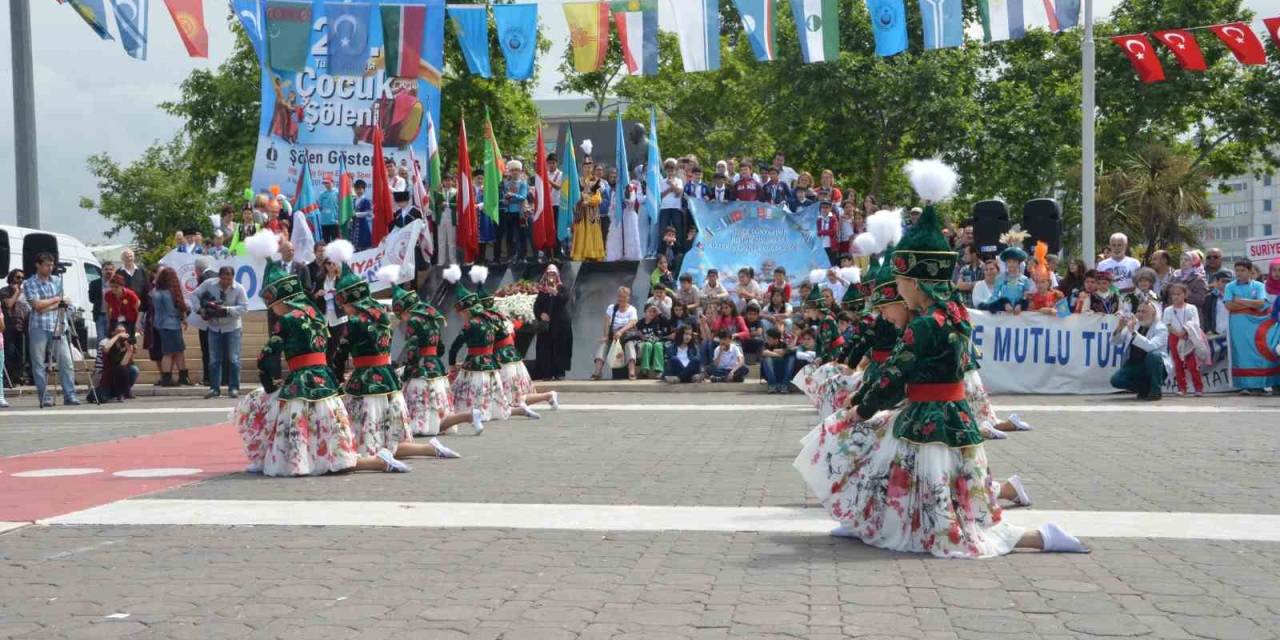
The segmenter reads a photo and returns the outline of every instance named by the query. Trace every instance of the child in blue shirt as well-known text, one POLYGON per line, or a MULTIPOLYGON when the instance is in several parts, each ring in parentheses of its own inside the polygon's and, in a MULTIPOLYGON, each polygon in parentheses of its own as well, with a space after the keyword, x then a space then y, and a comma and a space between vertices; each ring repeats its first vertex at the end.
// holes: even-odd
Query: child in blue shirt
POLYGON ((1027 257, 1026 251, 1014 246, 1009 246, 999 256, 1006 266, 1005 273, 997 282, 987 306, 987 310, 994 313, 1007 312, 1018 314, 1029 307, 1029 297, 1035 290, 1034 285, 1022 270, 1027 257))

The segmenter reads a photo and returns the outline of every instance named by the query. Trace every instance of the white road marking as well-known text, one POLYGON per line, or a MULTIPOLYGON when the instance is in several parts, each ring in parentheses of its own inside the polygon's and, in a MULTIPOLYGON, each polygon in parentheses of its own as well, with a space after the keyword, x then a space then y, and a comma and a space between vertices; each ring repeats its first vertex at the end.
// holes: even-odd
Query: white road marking
POLYGON ((2 534, 32 524, 29 522, 20 522, 0 521, 0 534, 2 534))
MULTIPOLYGON (((45 525, 197 525, 228 526, 326 526, 440 528, 493 528, 589 531, 684 531, 825 534, 836 524, 819 508, 672 507, 620 505, 445 503, 358 501, 150 500, 126 500, 38 522, 45 525)), ((1280 541, 1280 515, 1254 514, 1075 511, 1045 511, 1018 509, 1005 511, 1006 520, 1018 526, 1035 527, 1052 520, 1075 535, 1088 538, 1157 538, 1223 540, 1280 541)))
POLYGON ((48 468, 21 472, 10 474, 14 477, 27 478, 43 478, 77 476, 90 475, 104 472, 104 470, 99 468, 48 468))
POLYGON ((112 476, 131 478, 152 478, 175 477, 196 475, 202 473, 203 469, 193 468, 143 468, 141 469, 131 469, 114 472, 112 476))

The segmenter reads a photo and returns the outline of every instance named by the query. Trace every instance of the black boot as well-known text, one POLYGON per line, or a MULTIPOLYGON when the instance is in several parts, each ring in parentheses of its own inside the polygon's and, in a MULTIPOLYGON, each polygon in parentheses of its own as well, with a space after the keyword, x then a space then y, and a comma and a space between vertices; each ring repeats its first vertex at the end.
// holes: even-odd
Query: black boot
POLYGON ((188 370, 180 370, 179 375, 178 386, 195 386, 189 378, 189 374, 188 370))
POLYGON ((171 373, 165 372, 160 374, 160 378, 156 386, 165 387, 171 387, 176 386, 173 380, 171 373))

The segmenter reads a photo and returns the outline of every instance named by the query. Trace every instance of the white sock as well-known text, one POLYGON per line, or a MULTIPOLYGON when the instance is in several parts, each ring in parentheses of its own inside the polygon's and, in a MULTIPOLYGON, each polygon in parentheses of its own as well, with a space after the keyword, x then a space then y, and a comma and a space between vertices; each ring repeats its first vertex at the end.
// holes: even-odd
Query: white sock
POLYGON ((527 406, 524 402, 519 403, 519 408, 523 411, 525 415, 531 419, 538 420, 542 417, 536 412, 527 406))
POLYGON ((1050 522, 1043 525, 1039 529, 1043 542, 1043 550, 1047 552, 1074 553, 1090 553, 1091 550, 1078 539, 1071 535, 1054 523, 1050 522))
POLYGON ((987 423, 983 423, 980 428, 980 431, 983 437, 987 439, 998 440, 1002 440, 1007 438, 1007 434, 993 427, 987 423))
POLYGON ((447 459, 452 459, 461 458, 460 454, 442 444, 438 438, 433 438, 427 443, 436 449, 437 457, 447 459))
POLYGON ((1007 483, 1015 489, 1016 496, 1013 502, 1020 506, 1031 506, 1032 501, 1028 493, 1022 483, 1019 476, 1015 474, 1011 476, 1007 479, 1007 483))
POLYGON ((560 404, 559 402, 558 391, 551 391, 550 403, 552 410, 558 410, 560 404))
POLYGON ((842 524, 830 531, 829 535, 833 537, 855 539, 860 539, 851 527, 846 526, 842 524))
POLYGON ((479 409, 472 409, 472 417, 473 435, 478 436, 482 434, 485 427, 483 423, 483 412, 479 409))
POLYGON ((411 467, 403 462, 395 459, 393 455, 389 450, 384 448, 379 450, 376 455, 386 466, 386 472, 403 473, 411 471, 411 467))
POLYGON ((1016 413, 1011 413, 1008 418, 1009 422, 1015 425, 1018 431, 1029 431, 1033 429, 1033 427, 1025 421, 1016 413))

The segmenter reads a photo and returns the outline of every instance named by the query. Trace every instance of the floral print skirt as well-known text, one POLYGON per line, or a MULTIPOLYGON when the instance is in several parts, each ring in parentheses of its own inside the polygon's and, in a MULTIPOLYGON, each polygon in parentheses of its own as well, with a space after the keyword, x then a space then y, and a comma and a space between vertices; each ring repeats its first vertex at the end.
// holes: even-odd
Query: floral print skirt
POLYGON ((523 361, 518 361, 501 365, 499 372, 504 391, 504 397, 513 407, 524 401, 524 397, 534 392, 534 385, 531 377, 523 361))
POLYGON ((455 412, 470 412, 473 408, 481 411, 483 420, 505 420, 511 418, 511 405, 503 401, 501 378, 498 371, 476 371, 463 369, 459 371, 452 387, 455 412))
POLYGON ((866 421, 859 421, 851 410, 836 411, 802 440, 802 451, 793 464, 830 514, 865 544, 896 551, 926 553, 941 557, 984 558, 1010 553, 1024 531, 1002 520, 1002 510, 997 501, 1000 486, 990 475, 983 445, 953 448, 940 444, 919 444, 893 436, 893 425, 899 411, 882 411, 866 421))
POLYGON ((1000 421, 994 411, 984 384, 977 370, 971 370, 964 375, 965 397, 972 410, 980 428, 984 430, 993 429, 1000 421))
MULTIPOLYGON (((820 381, 817 393, 817 407, 820 420, 824 420, 838 410, 846 407, 849 400, 857 390, 862 379, 862 372, 853 370, 843 365, 829 365, 837 367, 835 375, 828 375, 820 381)), ((817 373, 821 374, 828 365, 824 365, 817 373)))
POLYGON ((360 396, 344 395, 344 403, 350 417, 351 429, 359 456, 375 456, 380 449, 385 448, 394 454, 400 443, 412 441, 408 418, 408 412, 402 392, 398 391, 392 393, 360 396))
POLYGON ((259 388, 241 398, 231 416, 242 438, 245 453, 249 460, 248 471, 271 476, 300 476, 319 475, 346 470, 355 466, 358 457, 346 409, 338 396, 312 401, 300 399, 280 400, 277 393, 268 394, 259 388))
POLYGON ((414 378, 407 380, 404 386, 403 394, 408 413, 408 419, 412 436, 431 436, 439 434, 441 422, 455 411, 448 377, 442 376, 430 379, 414 378))
POLYGON ((815 384, 815 376, 820 367, 812 363, 807 363, 798 371, 791 382, 795 386, 799 389, 816 405, 816 398, 817 388, 815 384))

